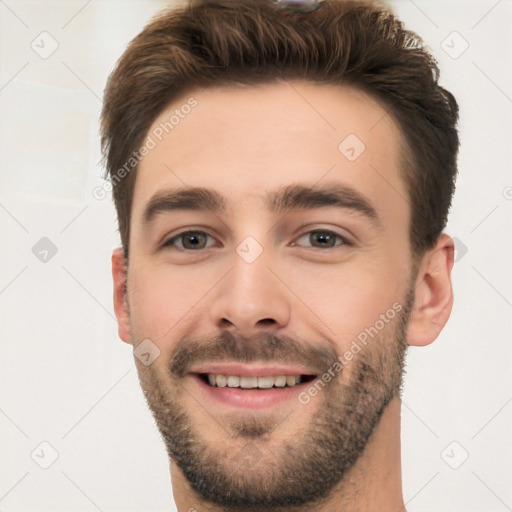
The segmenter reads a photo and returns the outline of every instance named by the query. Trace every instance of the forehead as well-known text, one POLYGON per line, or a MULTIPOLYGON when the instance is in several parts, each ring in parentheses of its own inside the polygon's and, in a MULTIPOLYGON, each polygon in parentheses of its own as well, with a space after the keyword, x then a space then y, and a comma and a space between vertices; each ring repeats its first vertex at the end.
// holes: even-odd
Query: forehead
POLYGON ((228 206, 254 200, 254 207, 259 200, 263 204, 267 192, 291 184, 313 185, 333 181, 354 188, 373 201, 377 210, 387 210, 396 219, 409 216, 405 187, 400 174, 402 137, 397 125, 378 101, 353 87, 319 84, 302 81, 289 81, 261 85, 220 87, 192 90, 173 101, 155 120, 147 134, 148 153, 141 161, 137 170, 132 209, 134 222, 138 222, 148 201, 161 190, 188 187, 203 187, 216 189, 226 197, 228 206))

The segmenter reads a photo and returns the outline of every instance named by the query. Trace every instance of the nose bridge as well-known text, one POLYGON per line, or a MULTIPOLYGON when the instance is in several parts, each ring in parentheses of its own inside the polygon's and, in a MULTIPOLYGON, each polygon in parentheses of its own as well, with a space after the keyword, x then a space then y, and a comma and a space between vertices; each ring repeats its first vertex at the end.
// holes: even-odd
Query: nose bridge
POLYGON ((238 245, 231 258, 231 270, 218 288, 214 298, 212 309, 212 320, 216 326, 238 331, 247 336, 255 334, 263 329, 271 329, 275 330, 287 324, 290 317, 290 304, 287 296, 279 282, 268 268, 273 257, 271 250, 265 250, 253 237, 247 237, 238 245))

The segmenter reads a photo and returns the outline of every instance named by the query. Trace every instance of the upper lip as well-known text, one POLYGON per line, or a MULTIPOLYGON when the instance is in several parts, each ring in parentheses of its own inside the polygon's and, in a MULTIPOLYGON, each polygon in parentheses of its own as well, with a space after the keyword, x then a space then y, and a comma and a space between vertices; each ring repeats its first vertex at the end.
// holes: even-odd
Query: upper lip
POLYGON ((210 363, 203 363, 192 368, 190 373, 203 374, 212 374, 217 375, 253 377, 303 375, 315 375, 317 373, 305 367, 269 364, 245 364, 233 362, 212 362, 210 363))

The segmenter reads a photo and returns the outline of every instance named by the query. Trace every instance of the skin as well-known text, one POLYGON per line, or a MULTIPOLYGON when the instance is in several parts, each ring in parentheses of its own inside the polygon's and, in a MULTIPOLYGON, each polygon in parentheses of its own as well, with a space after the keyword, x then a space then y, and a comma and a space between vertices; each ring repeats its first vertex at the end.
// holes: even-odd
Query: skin
MULTIPOLYGON (((154 121, 149 134, 192 96, 199 104, 140 162, 134 190, 128 265, 120 248, 113 252, 114 303, 121 340, 135 346, 148 337, 160 350, 160 356, 147 368, 136 360, 143 389, 153 386, 150 375, 164 377, 181 339, 204 340, 227 332, 249 339, 266 333, 305 341, 309 346, 344 355, 357 335, 377 321, 394 303, 404 304, 410 289, 413 302, 406 330, 407 345, 424 346, 435 340, 449 318, 453 300, 451 277, 454 249, 452 239, 444 233, 433 248, 414 264, 409 245, 410 208, 405 185, 399 173, 401 131, 378 102, 354 88, 295 81, 255 86, 193 90, 172 102, 154 121), (307 186, 348 185, 365 197, 378 214, 379 225, 352 209, 329 206, 276 214, 265 207, 265 194, 293 183, 307 186), (222 193, 228 206, 225 212, 179 210, 159 214, 150 226, 143 223, 143 211, 150 199, 161 190, 202 186, 222 193), (194 228, 212 235, 208 247, 200 251, 160 246, 179 232, 194 228), (315 247, 306 234, 315 229, 332 231, 353 241, 353 246, 315 247), (350 134, 355 134, 367 147, 353 163, 338 150, 338 145, 350 134), (235 250, 248 235, 255 239, 264 252, 250 265, 235 250)), ((365 449, 351 470, 322 503, 306 510, 398 512, 405 509, 402 496, 400 454, 400 400, 397 393, 388 403, 365 449)), ((242 423, 250 418, 247 411, 236 411, 207 402, 188 379, 183 379, 181 390, 167 388, 190 418, 205 445, 233 455, 247 444, 247 439, 228 435, 234 416, 242 423)), ((293 400, 280 410, 258 411, 257 419, 265 426, 270 419, 279 425, 260 446, 269 459, 281 445, 297 440, 316 412, 326 406, 327 391, 316 396, 307 407, 293 400)), ((200 500, 173 459, 169 460, 174 497, 179 512, 224 509, 200 500)), ((350 384, 358 359, 384 351, 377 341, 393 339, 393 321, 343 369, 335 385, 350 384)))

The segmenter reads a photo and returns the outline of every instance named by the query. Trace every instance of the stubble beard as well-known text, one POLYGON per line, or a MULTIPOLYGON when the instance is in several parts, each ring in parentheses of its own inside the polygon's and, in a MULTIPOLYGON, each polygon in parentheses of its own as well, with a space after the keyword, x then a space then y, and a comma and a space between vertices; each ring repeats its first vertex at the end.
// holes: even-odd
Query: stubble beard
MULTIPOLYGON (((291 420, 273 415, 256 415, 250 414, 223 422, 222 439, 214 446, 206 441, 182 402, 188 398, 181 385, 182 378, 173 377, 173 362, 187 360, 174 357, 169 363, 169 370, 159 374, 152 368, 139 366, 139 377, 145 397, 165 444, 170 459, 176 463, 200 501, 215 505, 224 512, 294 511, 313 510, 328 497, 332 491, 343 483, 362 454, 379 422, 383 412, 393 397, 400 397, 406 348, 406 329, 413 300, 412 288, 408 293, 404 306, 394 319, 393 324, 373 338, 351 361, 348 383, 343 383, 341 377, 346 368, 317 394, 314 401, 321 400, 307 422, 291 438, 286 436, 286 427, 291 420), (269 445, 277 432, 283 441, 269 445)), ((225 356, 243 356, 238 352, 239 344, 230 345, 228 336, 225 356)), ((279 347, 279 338, 274 338, 272 347, 279 347)), ((269 352, 273 349, 269 346, 264 359, 270 359, 269 352)), ((214 429, 218 427, 213 419, 208 417, 214 429)), ((304 407, 313 406, 313 401, 304 407)), ((222 354, 214 352, 220 359, 222 354)))

